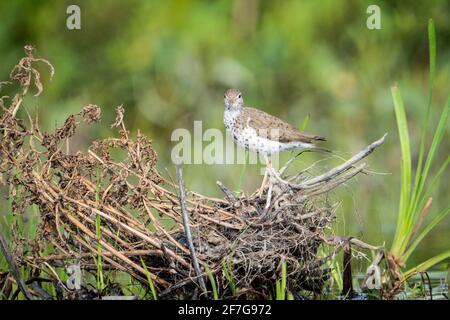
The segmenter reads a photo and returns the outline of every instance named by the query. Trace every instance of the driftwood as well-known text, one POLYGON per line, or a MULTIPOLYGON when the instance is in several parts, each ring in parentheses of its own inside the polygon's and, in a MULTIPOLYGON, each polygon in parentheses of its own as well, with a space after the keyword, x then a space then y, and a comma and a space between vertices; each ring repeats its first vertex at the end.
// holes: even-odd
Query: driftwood
MULTIPOLYGON (((185 190, 180 165, 178 169, 178 185, 165 178, 156 168, 157 156, 150 141, 139 132, 136 139, 131 139, 124 123, 124 108, 119 105, 114 126, 118 131, 117 137, 94 141, 86 152, 68 153, 70 141, 80 125, 92 125, 100 120, 101 108, 90 103, 77 114, 69 116, 63 126, 50 133, 40 131, 38 120, 29 115, 24 119, 19 118, 23 98, 33 84, 37 89, 37 96, 44 90, 34 64, 45 60, 34 58, 32 48, 27 48, 27 56, 12 70, 11 79, 19 83, 21 90, 6 106, 7 99, 0 99, 3 112, 0 117, 0 169, 12 200, 14 259, 17 264, 30 266, 32 276, 42 271, 69 265, 77 261, 86 273, 95 268, 94 258, 101 256, 104 268, 127 273, 144 285, 151 279, 160 297, 172 298, 177 297, 192 298, 198 283, 203 292, 208 290, 205 266, 209 269, 224 297, 269 297, 275 281, 280 275, 281 263, 287 263, 287 289, 293 292, 303 289, 319 293, 330 274, 326 264, 330 257, 323 257, 318 254, 320 246, 330 246, 338 251, 347 242, 371 251, 379 248, 354 239, 326 236, 335 219, 334 206, 329 203, 329 193, 365 169, 368 165, 358 163, 384 142, 385 136, 371 144, 344 163, 314 177, 307 171, 291 176, 284 175, 291 161, 279 172, 274 173, 269 185, 271 201, 267 207, 268 190, 264 190, 261 198, 255 194, 237 196, 219 181, 218 186, 224 193, 224 199, 213 198, 185 190), (28 240, 18 226, 17 221, 32 206, 39 208, 40 220, 36 236, 28 240), (55 252, 43 256, 43 250, 50 243, 55 252), (232 274, 234 285, 239 290, 233 294, 228 273, 232 274), (124 156, 119 159, 113 157, 112 150, 120 150, 124 156)), ((63 287, 66 299, 74 296, 67 288, 63 287)), ((48 277, 57 278, 57 274, 51 271, 48 277)))

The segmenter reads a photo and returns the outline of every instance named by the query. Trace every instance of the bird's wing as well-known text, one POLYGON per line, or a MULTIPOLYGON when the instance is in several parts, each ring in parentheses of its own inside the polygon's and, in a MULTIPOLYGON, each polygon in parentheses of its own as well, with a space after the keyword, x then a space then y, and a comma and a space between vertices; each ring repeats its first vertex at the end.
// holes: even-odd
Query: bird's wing
POLYGON ((247 108, 243 108, 243 115, 246 120, 246 124, 253 128, 262 136, 275 139, 272 135, 278 135, 278 141, 283 142, 290 142, 297 141, 306 143, 310 143, 316 140, 326 141, 326 139, 320 136, 301 132, 288 123, 261 110, 245 107, 247 108))

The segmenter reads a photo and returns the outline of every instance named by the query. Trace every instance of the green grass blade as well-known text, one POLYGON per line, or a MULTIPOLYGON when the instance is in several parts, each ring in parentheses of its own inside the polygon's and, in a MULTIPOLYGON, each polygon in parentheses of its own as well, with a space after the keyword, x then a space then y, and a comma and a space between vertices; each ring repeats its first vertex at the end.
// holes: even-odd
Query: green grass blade
POLYGON ((434 190, 440 181, 443 174, 450 163, 450 155, 449 155, 446 160, 441 166, 436 174, 431 181, 431 182, 425 192, 421 198, 417 208, 417 210, 421 212, 427 200, 431 195, 434 190))
POLYGON ((331 265, 331 274, 333 278, 339 292, 341 292, 343 289, 343 282, 342 273, 340 269, 340 266, 337 260, 338 259, 333 259, 333 261, 331 265))
POLYGON ((406 261, 416 248, 425 236, 440 222, 450 213, 450 206, 440 212, 426 225, 424 229, 415 236, 414 240, 411 244, 408 249, 405 253, 402 260, 406 261))
POLYGON ((287 282, 287 270, 286 263, 284 260, 281 265, 281 283, 282 297, 284 301, 285 299, 286 288, 287 282))
POLYGON ((236 289, 233 275, 232 270, 232 265, 231 258, 230 256, 230 260, 228 265, 225 260, 222 260, 222 267, 225 277, 226 278, 228 282, 233 296, 237 295, 236 294, 236 289))
POLYGON ((154 284, 149 271, 145 263, 142 258, 143 257, 140 257, 140 261, 143 268, 144 268, 147 280, 149 285, 150 291, 152 295, 153 300, 157 300, 157 296, 154 284))
POLYGON ((447 128, 448 121, 450 110, 450 95, 447 100, 446 104, 441 114, 438 126, 435 132, 428 154, 422 174, 422 180, 418 190, 419 196, 423 189, 426 178, 432 165, 434 160, 447 128))
POLYGON ((431 110, 432 100, 433 86, 435 77, 436 67, 436 37, 434 23, 432 19, 429 19, 428 26, 429 52, 429 88, 427 109, 422 127, 421 141, 415 178, 412 199, 409 210, 411 214, 413 213, 418 200, 420 196, 419 191, 419 186, 424 182, 424 178, 422 174, 422 168, 425 151, 426 140, 428 129, 431 110))
POLYGON ((275 285, 275 300, 282 300, 281 297, 282 296, 281 291, 281 280, 276 280, 275 285))
POLYGON ((218 292, 216 282, 214 277, 212 273, 206 264, 204 265, 209 281, 210 281, 214 300, 218 300, 218 292))
MULTIPOLYGON (((429 49, 429 58, 430 80, 430 91, 432 88, 435 77, 436 67, 436 36, 435 27, 433 19, 429 19, 428 23, 428 27, 429 49)), ((430 100, 431 98, 431 93, 430 95, 430 100)))
POLYGON ((284 300, 286 299, 286 295, 287 275, 287 270, 286 263, 284 260, 281 264, 281 279, 277 280, 276 283, 276 300, 284 300))
POLYGON ((239 182, 237 187, 237 191, 240 192, 242 191, 243 179, 244 178, 247 166, 247 164, 249 156, 249 151, 247 150, 245 150, 245 161, 243 165, 242 166, 239 178, 239 182))
POLYGON ((399 87, 396 85, 391 88, 391 91, 394 103, 394 107, 400 141, 402 158, 401 165, 401 190, 399 208, 399 212, 395 237, 391 249, 392 253, 397 255, 405 234, 408 233, 409 218, 407 215, 407 210, 410 198, 411 174, 411 159, 409 135, 404 105, 399 87))
POLYGON ((304 117, 302 124, 300 127, 300 131, 305 131, 309 122, 310 118, 310 117, 309 113, 308 115, 304 117))
POLYGON ((450 258, 450 250, 447 250, 442 253, 431 258, 404 273, 404 277, 406 278, 411 275, 417 272, 424 272, 426 271, 433 266, 448 258, 450 258))

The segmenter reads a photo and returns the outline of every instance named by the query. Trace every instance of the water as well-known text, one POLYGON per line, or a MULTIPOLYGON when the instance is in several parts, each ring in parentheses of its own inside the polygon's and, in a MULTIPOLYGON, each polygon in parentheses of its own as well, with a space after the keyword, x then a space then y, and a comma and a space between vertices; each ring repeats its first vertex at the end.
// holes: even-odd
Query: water
MULTIPOLYGON (((422 299, 445 300, 449 300, 449 285, 447 276, 447 272, 437 271, 430 271, 428 273, 429 281, 425 274, 423 277, 423 281, 420 274, 415 275, 409 279, 409 283, 411 283, 411 287, 414 283, 424 286, 425 296, 422 296, 422 299), (429 290, 431 285, 431 291, 429 290)), ((402 292, 396 296, 397 299, 402 300, 414 298, 414 292, 410 290, 402 292)))
MULTIPOLYGON (((410 278, 408 282, 408 287, 405 291, 401 292, 395 296, 395 299, 400 300, 416 299, 433 300, 449 300, 449 292, 448 273, 440 271, 429 271, 427 276, 423 274, 423 281, 420 274, 415 275, 410 278), (422 289, 412 290, 415 287, 422 287, 422 289)), ((338 299, 361 300, 370 300, 370 295, 359 290, 355 289, 351 297, 345 296, 340 293, 338 295, 338 299)), ((365 273, 358 273, 356 276, 359 284, 364 279, 365 273)))

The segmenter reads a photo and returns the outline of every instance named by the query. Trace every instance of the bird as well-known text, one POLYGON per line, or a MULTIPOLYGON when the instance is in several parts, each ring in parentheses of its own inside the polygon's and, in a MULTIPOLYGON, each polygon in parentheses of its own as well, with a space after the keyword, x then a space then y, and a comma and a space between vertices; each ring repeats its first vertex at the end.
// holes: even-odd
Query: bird
MULTIPOLYGON (((224 124, 227 131, 234 139, 237 144, 246 149, 263 155, 266 161, 266 168, 271 167, 270 156, 281 151, 294 150, 329 151, 314 144, 320 141, 327 141, 324 137, 317 135, 301 132, 290 124, 274 116, 256 108, 246 107, 244 104, 243 94, 237 89, 227 89, 224 95, 224 124)), ((264 187, 267 177, 267 169, 260 190, 260 196, 264 187)))

